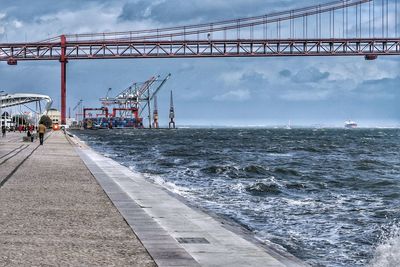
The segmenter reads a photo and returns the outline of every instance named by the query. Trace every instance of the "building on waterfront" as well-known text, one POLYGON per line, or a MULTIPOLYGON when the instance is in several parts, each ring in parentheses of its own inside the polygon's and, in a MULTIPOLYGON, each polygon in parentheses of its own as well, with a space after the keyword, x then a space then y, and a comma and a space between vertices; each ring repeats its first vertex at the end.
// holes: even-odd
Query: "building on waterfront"
POLYGON ((9 112, 6 111, 1 114, 0 123, 1 121, 0 125, 3 126, 7 127, 8 129, 14 126, 14 123, 13 123, 11 115, 10 116, 9 112))
POLYGON ((60 111, 59 111, 56 109, 53 108, 48 110, 47 115, 51 119, 53 124, 60 124, 61 122, 61 115, 60 111))

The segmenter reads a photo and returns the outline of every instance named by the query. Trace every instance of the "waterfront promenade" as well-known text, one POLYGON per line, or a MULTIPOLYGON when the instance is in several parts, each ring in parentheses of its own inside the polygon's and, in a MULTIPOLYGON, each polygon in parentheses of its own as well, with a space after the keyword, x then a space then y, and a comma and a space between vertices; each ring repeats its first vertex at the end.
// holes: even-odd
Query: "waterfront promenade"
POLYGON ((306 266, 292 256, 255 242, 247 232, 236 225, 192 207, 160 186, 150 183, 140 175, 95 152, 79 140, 66 136, 61 131, 49 134, 43 147, 36 143, 22 143, 20 134, 11 134, 0 142, 1 185, 0 193, 0 266, 41 266, 45 265, 100 266, 287 266, 306 266))
POLYGON ((31 143, 21 143, 23 134, 15 133, 8 133, 6 139, 0 138, 0 181, 6 180, 0 189, 0 266, 155 266, 154 262, 135 235, 92 176, 75 151, 60 131, 50 135, 43 146, 38 146, 38 141, 31 143))

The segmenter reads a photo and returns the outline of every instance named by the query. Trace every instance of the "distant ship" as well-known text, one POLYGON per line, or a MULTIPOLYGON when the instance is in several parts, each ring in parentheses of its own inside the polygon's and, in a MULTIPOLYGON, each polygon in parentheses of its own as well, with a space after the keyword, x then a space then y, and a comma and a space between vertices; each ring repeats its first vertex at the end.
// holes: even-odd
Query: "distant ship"
POLYGON ((345 122, 345 128, 354 129, 352 128, 357 128, 357 126, 358 126, 356 122, 348 120, 348 121, 345 122))

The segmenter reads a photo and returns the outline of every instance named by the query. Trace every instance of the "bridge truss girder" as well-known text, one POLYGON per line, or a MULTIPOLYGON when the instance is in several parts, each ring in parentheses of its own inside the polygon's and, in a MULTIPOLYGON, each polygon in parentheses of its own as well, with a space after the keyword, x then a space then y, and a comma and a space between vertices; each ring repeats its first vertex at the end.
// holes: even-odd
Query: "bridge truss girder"
POLYGON ((319 39, 315 40, 309 39, 267 40, 241 40, 165 41, 161 42, 147 41, 124 42, 112 41, 88 43, 78 43, 70 42, 65 44, 65 48, 60 43, 16 44, 0 45, 0 61, 8 61, 11 59, 15 61, 24 60, 59 60, 63 53, 62 49, 65 49, 65 56, 66 60, 91 59, 141 58, 164 58, 219 57, 264 57, 287 56, 342 56, 391 55, 400 55, 400 39, 396 38, 385 38, 373 39, 367 38, 365 39, 319 39))

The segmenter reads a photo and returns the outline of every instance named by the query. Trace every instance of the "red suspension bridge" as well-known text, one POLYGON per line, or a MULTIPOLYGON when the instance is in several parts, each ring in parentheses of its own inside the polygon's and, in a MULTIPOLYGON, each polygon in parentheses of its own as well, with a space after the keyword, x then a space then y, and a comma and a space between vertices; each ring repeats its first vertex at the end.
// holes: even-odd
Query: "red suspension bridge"
POLYGON ((16 65, 18 61, 39 60, 58 60, 61 64, 61 107, 62 123, 65 124, 66 112, 66 68, 68 60, 97 59, 151 58, 253 57, 304 56, 364 56, 368 61, 384 55, 400 55, 399 21, 398 10, 400 0, 342 0, 308 7, 246 18, 193 25, 157 29, 107 33, 87 34, 66 34, 38 42, 0 44, 0 61, 5 61, 10 65, 16 65))

